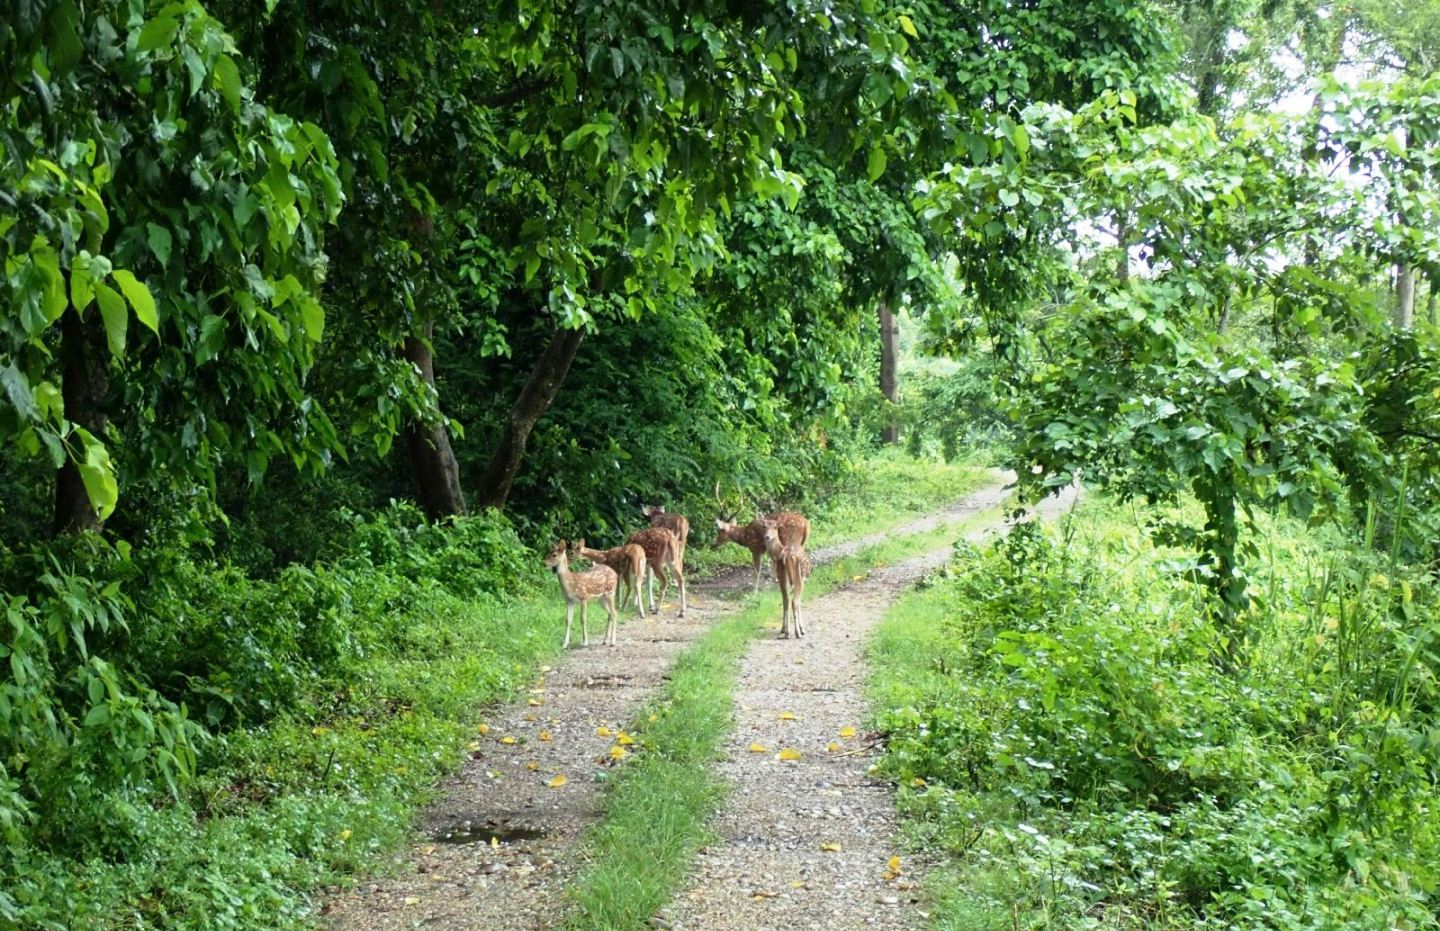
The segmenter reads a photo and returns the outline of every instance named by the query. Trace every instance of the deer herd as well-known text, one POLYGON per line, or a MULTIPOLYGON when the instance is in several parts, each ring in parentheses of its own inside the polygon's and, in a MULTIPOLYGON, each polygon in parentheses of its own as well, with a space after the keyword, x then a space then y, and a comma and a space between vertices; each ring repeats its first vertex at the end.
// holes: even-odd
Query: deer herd
MULTIPOLYGON (((680 595, 680 617, 687 616, 688 601, 684 571, 684 555, 691 527, 686 517, 647 505, 641 509, 651 526, 632 533, 622 545, 608 549, 589 548, 583 538, 570 543, 562 539, 551 548, 544 562, 558 578, 566 606, 566 630, 563 647, 569 647, 575 606, 579 604, 583 645, 589 646, 586 613, 589 602, 598 599, 607 610, 608 620, 603 644, 616 645, 617 607, 624 610, 633 595, 640 618, 646 617, 644 594, 648 583, 650 614, 659 614, 655 593, 655 576, 661 579, 661 603, 670 589, 670 574, 674 575, 680 595), (571 569, 570 561, 584 559, 592 564, 587 569, 571 569)), ((751 551, 754 574, 754 591, 759 592, 762 558, 768 554, 782 595, 782 638, 805 636, 801 597, 812 567, 806 549, 811 523, 800 513, 788 511, 759 517, 742 527, 732 519, 716 518, 716 546, 735 542, 751 551)))

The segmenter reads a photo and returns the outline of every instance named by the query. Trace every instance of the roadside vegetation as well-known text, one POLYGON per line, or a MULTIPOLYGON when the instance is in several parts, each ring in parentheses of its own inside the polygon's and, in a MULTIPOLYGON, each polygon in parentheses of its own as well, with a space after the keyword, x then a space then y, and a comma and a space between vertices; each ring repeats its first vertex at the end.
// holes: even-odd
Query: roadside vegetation
POLYGON ((900 601, 873 643, 875 724, 888 740, 882 770, 896 781, 911 840, 946 863, 927 879, 937 928, 1434 928, 1440 819, 1435 769, 1440 590, 1430 572, 1331 530, 1311 531, 1289 520, 1264 521, 1243 668, 1231 673, 1218 660, 1224 653, 1204 590, 1185 578, 1189 561, 1182 550, 1153 546, 1144 529, 1163 513, 1090 496, 1075 514, 1050 527, 1028 524, 986 548, 958 547, 949 569, 900 601))

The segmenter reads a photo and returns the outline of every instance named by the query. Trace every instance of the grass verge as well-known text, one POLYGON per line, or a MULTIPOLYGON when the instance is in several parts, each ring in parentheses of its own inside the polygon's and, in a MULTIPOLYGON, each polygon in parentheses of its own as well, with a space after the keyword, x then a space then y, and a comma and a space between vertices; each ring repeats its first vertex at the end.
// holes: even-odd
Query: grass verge
POLYGON ((1200 587, 1185 579, 1186 553, 1152 546, 1143 528, 1156 512, 1118 507, 1094 495, 1082 504, 1069 534, 1030 529, 964 555, 947 575, 897 601, 872 640, 870 694, 888 747, 880 766, 899 782, 898 801, 913 843, 945 863, 926 879, 935 929, 1160 928, 1440 928, 1434 851, 1440 831, 1433 791, 1440 750, 1422 740, 1440 703, 1440 664, 1418 678, 1417 645, 1440 632, 1440 598, 1430 573, 1408 569, 1354 540, 1280 521, 1264 521, 1265 556, 1249 568, 1259 598, 1246 617, 1250 634, 1241 668, 1226 672, 1216 664, 1221 642, 1200 587))
MULTIPOLYGON (((602 820, 584 836, 584 860, 591 864, 570 889, 571 908, 563 927, 569 931, 633 931, 675 896, 696 851, 710 837, 708 821, 724 800, 725 786, 712 767, 733 724, 732 702, 741 660, 752 637, 778 628, 779 598, 774 592, 756 597, 740 612, 717 623, 675 662, 667 686, 639 712, 631 728, 643 750, 619 772, 606 798, 602 820)), ((817 597, 875 567, 896 562, 943 547, 965 528, 994 518, 993 513, 975 515, 960 526, 892 539, 818 568, 806 590, 807 598, 817 597)))

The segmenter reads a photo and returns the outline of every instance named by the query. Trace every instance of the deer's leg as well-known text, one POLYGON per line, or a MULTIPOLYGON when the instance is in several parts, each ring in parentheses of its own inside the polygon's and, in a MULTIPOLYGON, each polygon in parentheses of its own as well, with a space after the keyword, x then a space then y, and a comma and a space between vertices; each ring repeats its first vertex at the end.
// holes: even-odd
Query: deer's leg
POLYGON ((658 614, 658 610, 655 597, 655 578, 657 569, 656 565, 652 563, 647 567, 646 576, 646 581, 648 585, 650 608, 652 614, 658 614))
POLYGON ((803 638, 806 634, 803 618, 803 610, 802 603, 804 582, 801 580, 796 584, 795 591, 795 603, 792 612, 797 637, 803 638))
POLYGON ((573 603, 567 601, 566 606, 566 629, 564 641, 561 649, 568 648, 570 641, 573 618, 574 607, 573 603))
POLYGON ((614 593, 608 593, 605 597, 605 602, 608 614, 608 622, 604 644, 612 646, 618 645, 618 620, 616 602, 614 593))
POLYGON ((647 569, 646 560, 642 557, 636 566, 635 571, 632 575, 632 581, 635 592, 635 598, 639 614, 642 619, 646 616, 643 602, 640 592, 640 587, 641 581, 645 578, 647 569))
POLYGON ((790 638, 791 634, 789 593, 787 580, 783 571, 783 567, 777 563, 774 567, 776 579, 781 593, 782 613, 781 636, 784 640, 790 638))
POLYGON ((586 617, 588 605, 588 598, 581 600, 580 607, 580 616, 582 628, 582 646, 588 646, 588 633, 586 617))
MULTIPOLYGON (((655 567, 655 570, 659 575, 662 584, 661 589, 660 600, 662 604, 668 592, 670 584, 670 580, 666 565, 662 563, 655 567)), ((658 611, 652 598, 652 610, 658 614, 658 611)))
POLYGON ((752 553, 752 559, 754 579, 754 583, 753 594, 758 594, 758 590, 761 577, 762 554, 758 553, 752 553))

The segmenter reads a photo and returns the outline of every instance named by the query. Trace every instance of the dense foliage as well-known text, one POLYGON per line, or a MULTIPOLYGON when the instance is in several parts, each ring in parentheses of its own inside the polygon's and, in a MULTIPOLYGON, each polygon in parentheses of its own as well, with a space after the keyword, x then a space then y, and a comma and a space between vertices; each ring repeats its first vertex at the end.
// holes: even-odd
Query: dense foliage
POLYGON ((340 824, 342 748, 321 763, 306 740, 333 734, 331 716, 408 730, 406 689, 426 690, 425 664, 462 663, 469 687, 423 705, 436 737, 393 751, 412 777, 351 787, 395 822, 418 778, 439 768, 465 702, 497 694, 549 646, 526 625, 500 632, 496 605, 528 596, 535 545, 556 534, 613 543, 657 500, 686 509, 702 527, 714 511, 820 503, 856 484, 855 462, 898 428, 914 452, 962 458, 979 445, 999 452, 1034 496, 1082 478, 1125 499, 1175 505, 1150 525, 1200 596, 1181 667, 1206 657, 1232 676, 1205 686, 1226 702, 1268 660, 1262 529, 1278 511, 1375 545, 1401 572, 1433 563, 1440 516, 1440 357, 1434 346, 1440 231, 1440 28, 1434 0, 1332 4, 1279 0, 995 0, 738 4, 303 0, 0 0, 0 727, 0 921, 56 924, 88 902, 124 903, 141 926, 237 926, 301 913, 271 885, 304 884, 348 862, 329 833, 287 838, 268 863, 187 873, 281 824, 340 824), (895 314, 930 359, 897 404, 895 314), (76 899, 77 863, 115 866, 115 887, 76 899), (208 838, 193 861, 161 861, 198 824, 208 838), (246 768, 294 751, 293 770, 246 768), (332 814, 286 819, 292 804, 332 814), (287 790, 321 779, 312 801, 287 790))
POLYGON ((1148 547, 1131 511, 1093 502, 1062 531, 1025 525, 991 548, 959 551, 950 575, 904 601, 877 641, 879 722, 890 738, 885 768, 902 781, 901 801, 927 845, 952 853, 954 868, 935 880, 944 927, 1240 927, 1244 928, 1435 927, 1440 813, 1435 806, 1440 757, 1432 722, 1440 706, 1440 660, 1435 588, 1428 573, 1402 568, 1392 556, 1335 537, 1308 540, 1295 522, 1266 523, 1263 608, 1252 613, 1252 658, 1244 676, 1226 675, 1211 662, 1217 636, 1201 600, 1183 579, 1184 553, 1148 547))

